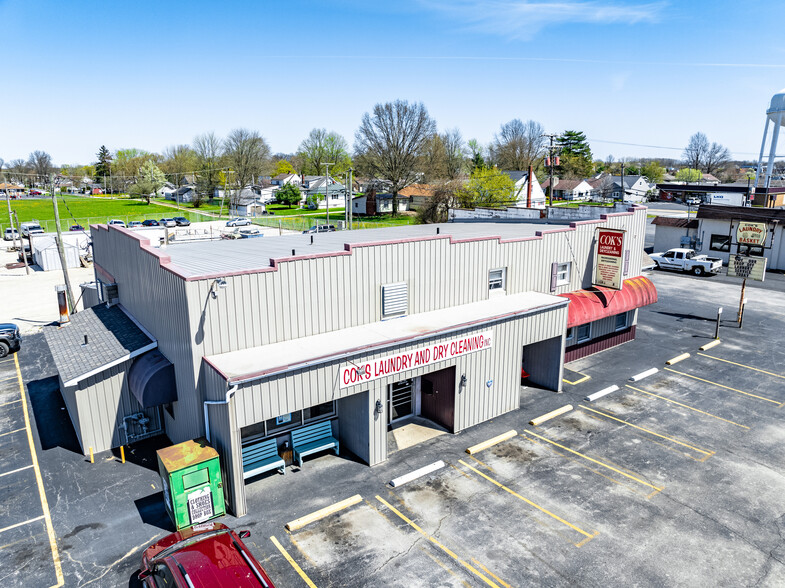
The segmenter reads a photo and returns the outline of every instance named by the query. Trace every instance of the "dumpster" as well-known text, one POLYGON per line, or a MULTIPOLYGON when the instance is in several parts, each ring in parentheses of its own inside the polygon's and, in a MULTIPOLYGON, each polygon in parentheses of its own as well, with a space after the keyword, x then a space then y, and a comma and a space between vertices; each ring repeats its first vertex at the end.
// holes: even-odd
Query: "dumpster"
POLYGON ((207 444, 206 439, 200 438, 168 447, 157 451, 159 472, 162 481, 165 506, 177 530, 225 515, 225 506, 218 452, 207 444))

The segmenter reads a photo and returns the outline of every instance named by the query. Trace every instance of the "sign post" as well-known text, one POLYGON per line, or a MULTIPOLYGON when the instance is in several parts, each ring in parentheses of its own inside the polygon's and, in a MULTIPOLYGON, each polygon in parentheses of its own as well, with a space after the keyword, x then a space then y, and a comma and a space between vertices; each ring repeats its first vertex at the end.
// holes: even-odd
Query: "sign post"
POLYGON ((623 264, 625 245, 626 231, 617 229, 603 228, 596 228, 595 261, 592 285, 618 290, 622 290, 623 264))
MULTIPOLYGON (((759 256, 742 255, 738 253, 729 257, 728 276, 734 276, 743 278, 739 306, 737 317, 737 323, 741 329, 745 298, 746 282, 748 278, 758 281, 764 281, 767 262, 767 258, 759 256)), ((736 231, 737 246, 746 245, 748 249, 752 247, 764 247, 768 230, 767 224, 763 223, 740 221, 736 231)))

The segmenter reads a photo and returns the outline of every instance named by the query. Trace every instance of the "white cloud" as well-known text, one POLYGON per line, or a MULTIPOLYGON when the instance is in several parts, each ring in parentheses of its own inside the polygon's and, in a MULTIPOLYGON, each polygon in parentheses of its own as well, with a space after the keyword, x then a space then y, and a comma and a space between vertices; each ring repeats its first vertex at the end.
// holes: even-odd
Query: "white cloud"
POLYGON ((557 2, 517 0, 420 0, 420 4, 425 8, 444 14, 453 19, 462 22, 467 29, 522 40, 531 39, 539 30, 552 25, 575 23, 602 24, 623 23, 632 24, 643 22, 657 22, 664 7, 665 2, 658 2, 631 4, 602 0, 569 0, 557 2))

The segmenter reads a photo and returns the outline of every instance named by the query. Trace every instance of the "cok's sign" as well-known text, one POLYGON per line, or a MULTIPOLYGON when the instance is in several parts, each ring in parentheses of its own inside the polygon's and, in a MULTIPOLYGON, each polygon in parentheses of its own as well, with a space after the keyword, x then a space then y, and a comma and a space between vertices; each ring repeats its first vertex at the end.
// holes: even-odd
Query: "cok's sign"
POLYGON ((616 289, 621 289, 625 247, 626 231, 617 229, 603 228, 597 228, 596 233, 595 262, 594 268, 593 285, 616 289))
POLYGON ((743 244, 757 246, 764 246, 767 233, 767 225, 763 223, 740 221, 737 227, 736 236, 738 244, 743 244))
POLYGON ((340 387, 342 388, 371 381, 383 377, 399 373, 487 349, 492 346, 492 331, 469 335, 459 338, 441 342, 388 356, 359 363, 342 366, 340 370, 340 387))

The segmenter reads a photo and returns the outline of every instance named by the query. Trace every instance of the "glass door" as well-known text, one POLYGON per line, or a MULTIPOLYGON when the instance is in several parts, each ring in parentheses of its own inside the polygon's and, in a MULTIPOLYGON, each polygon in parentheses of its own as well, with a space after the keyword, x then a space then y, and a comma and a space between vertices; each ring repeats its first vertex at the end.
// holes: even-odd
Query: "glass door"
POLYGON ((413 396, 414 388, 414 382, 411 378, 403 381, 396 382, 390 385, 389 395, 390 403, 390 409, 388 412, 390 423, 413 414, 414 410, 413 396))

